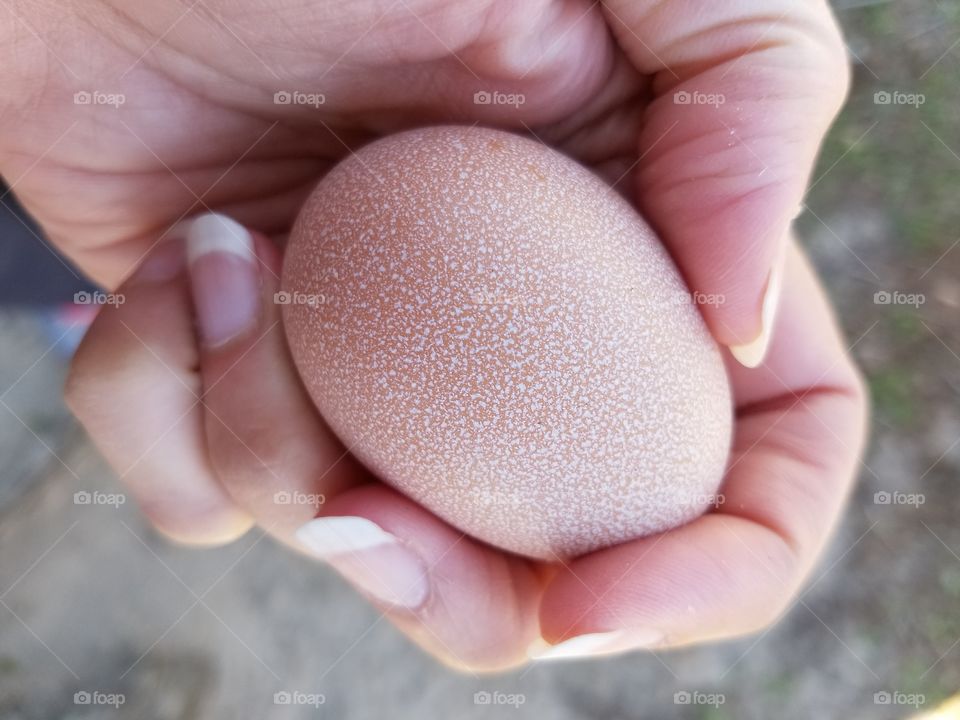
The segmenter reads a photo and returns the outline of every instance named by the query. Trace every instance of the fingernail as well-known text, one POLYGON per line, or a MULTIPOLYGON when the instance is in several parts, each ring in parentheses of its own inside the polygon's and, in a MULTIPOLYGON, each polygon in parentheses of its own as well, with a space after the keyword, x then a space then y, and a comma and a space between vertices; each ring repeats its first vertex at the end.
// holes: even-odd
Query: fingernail
POLYGON ((761 331, 757 338, 746 344, 730 346, 730 350, 735 359, 742 365, 748 368, 756 368, 762 363, 767 352, 772 332, 774 320, 781 293, 781 282, 783 265, 783 261, 778 261, 774 265, 768 278, 761 309, 761 331))
POLYGON ((190 269, 191 285, 197 319, 204 344, 211 347, 219 346, 253 328, 259 315, 260 303, 260 280, 255 255, 252 236, 242 225, 224 215, 210 213, 199 216, 191 221, 187 229, 187 261, 190 269))
POLYGON ((573 637, 552 646, 541 639, 533 643, 528 650, 528 656, 536 660, 572 659, 606 655, 633 649, 655 648, 662 644, 664 637, 659 631, 630 629, 630 631, 618 630, 585 634, 573 637))
POLYGON ((189 517, 172 519, 153 517, 153 524, 159 532, 174 542, 192 546, 207 546, 214 547, 230 543, 243 536, 253 526, 253 519, 242 511, 232 508, 225 508, 206 515, 198 522, 195 518, 189 517))
POLYGON ((383 603, 414 611, 425 602, 428 592, 426 569, 420 558, 397 538, 366 518, 351 516, 333 516, 314 519, 299 528, 295 536, 311 554, 327 562, 362 591, 383 603))

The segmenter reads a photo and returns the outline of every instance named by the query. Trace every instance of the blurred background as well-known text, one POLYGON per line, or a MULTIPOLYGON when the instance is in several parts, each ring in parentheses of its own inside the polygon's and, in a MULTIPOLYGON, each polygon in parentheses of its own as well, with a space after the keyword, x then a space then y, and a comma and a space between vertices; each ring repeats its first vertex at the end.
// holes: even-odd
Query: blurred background
POLYGON ((960 426, 960 6, 956 0, 835 0, 856 74, 850 101, 827 140, 799 226, 802 237, 830 292, 849 341, 872 389, 874 420, 871 444, 843 524, 802 594, 779 624, 756 637, 704 647, 583 663, 543 664, 495 677, 454 674, 420 653, 330 571, 282 549, 256 531, 230 547, 203 551, 175 548, 151 531, 62 405, 61 388, 70 354, 89 317, 90 307, 73 302, 74 293, 92 289, 43 240, 9 193, 0 202, 0 719, 71 718, 377 718, 685 718, 706 719, 959 717, 948 701, 960 688, 960 524, 956 519, 960 426))

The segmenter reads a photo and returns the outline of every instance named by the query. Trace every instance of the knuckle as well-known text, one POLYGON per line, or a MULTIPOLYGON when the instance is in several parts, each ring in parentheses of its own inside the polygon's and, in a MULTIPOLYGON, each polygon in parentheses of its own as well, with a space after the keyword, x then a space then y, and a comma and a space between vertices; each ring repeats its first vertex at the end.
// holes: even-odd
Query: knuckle
POLYGON ((72 414, 80 420, 86 405, 86 398, 83 391, 84 383, 82 370, 75 359, 71 364, 65 380, 63 392, 65 404, 72 414))
POLYGON ((77 351, 72 361, 65 380, 63 393, 66 405, 73 415, 85 425, 92 422, 111 402, 112 388, 107 375, 93 360, 89 344, 85 341, 77 351))
POLYGON ((846 98, 851 82, 851 70, 847 47, 840 27, 826 9, 826 18, 815 25, 816 29, 805 34, 808 40, 805 54, 819 81, 823 83, 824 94, 831 102, 831 108, 835 113, 846 98))
POLYGON ((764 630, 777 623, 793 604, 800 586, 800 573, 797 556, 787 543, 784 543, 780 552, 769 560, 776 569, 771 569, 772 576, 768 592, 756 594, 757 602, 752 612, 748 614, 749 619, 746 626, 743 630, 744 634, 753 634, 764 630))
POLYGON ((275 428, 259 425, 249 425, 239 428, 232 428, 223 421, 215 417, 212 428, 210 456, 217 473, 223 481, 242 491, 256 490, 263 493, 270 488, 282 484, 291 455, 282 433, 275 428))
POLYGON ((773 597, 760 607, 753 615, 744 634, 754 634, 763 631, 777 623, 781 617, 785 614, 792 604, 794 595, 793 591, 777 591, 773 597))

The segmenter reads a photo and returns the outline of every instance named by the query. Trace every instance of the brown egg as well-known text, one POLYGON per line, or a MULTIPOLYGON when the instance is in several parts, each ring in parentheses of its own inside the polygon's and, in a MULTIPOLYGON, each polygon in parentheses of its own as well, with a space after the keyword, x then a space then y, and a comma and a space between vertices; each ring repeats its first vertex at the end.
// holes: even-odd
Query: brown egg
POLYGON ((713 504, 728 454, 731 426, 731 399, 721 356, 669 255, 634 208, 584 167, 537 142, 497 130, 437 126, 398 134, 368 145, 333 169, 311 195, 294 227, 286 253, 283 282, 287 297, 284 319, 294 360, 319 410, 350 451, 379 476, 456 527, 492 545, 535 558, 568 557, 681 525, 713 504))

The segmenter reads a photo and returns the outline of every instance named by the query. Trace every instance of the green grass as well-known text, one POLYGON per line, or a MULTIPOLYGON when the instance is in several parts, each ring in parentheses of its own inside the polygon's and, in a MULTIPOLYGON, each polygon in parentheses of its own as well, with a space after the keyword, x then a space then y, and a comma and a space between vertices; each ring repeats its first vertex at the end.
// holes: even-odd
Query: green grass
POLYGON ((920 311, 911 306, 896 306, 891 308, 890 327, 897 343, 901 346, 905 343, 915 342, 925 335, 925 329, 921 322, 920 311))
POLYGON ((698 720, 732 720, 733 716, 722 706, 717 707, 709 706, 700 706, 696 716, 698 720))
MULTIPOLYGON (((960 222, 960 205, 956 201, 956 189, 960 184, 960 140, 954 130, 960 122, 960 88, 956 81, 957 58, 952 52, 935 64, 907 69, 905 61, 892 70, 876 60, 878 80, 867 71, 859 72, 847 105, 827 137, 813 177, 827 173, 811 194, 810 204, 821 217, 835 207, 847 205, 852 199, 885 211, 895 234, 891 249, 922 268, 930 264, 957 239, 960 222), (874 104, 874 93, 879 90, 924 94, 925 102, 918 107, 874 104)), ((883 4, 863 9, 864 24, 871 36, 893 35, 895 22, 889 5, 883 4)), ((952 7, 949 14, 960 17, 960 9, 952 7)), ((877 39, 877 46, 890 42, 877 39)))
POLYGON ((862 26, 871 36, 882 37, 891 35, 896 32, 896 20, 892 12, 889 4, 882 3, 875 5, 869 6, 862 8, 862 26))
POLYGON ((891 368, 871 374, 868 379, 873 404, 879 416, 891 424, 903 427, 909 425, 916 415, 914 395, 911 386, 910 377, 905 371, 895 368, 891 368))
POLYGON ((925 696, 925 706, 930 707, 936 705, 951 695, 953 691, 949 682, 941 680, 937 672, 937 668, 930 670, 932 661, 928 656, 920 657, 911 656, 904 659, 900 664, 896 690, 906 693, 919 693, 925 696))
POLYGON ((939 578, 940 585, 944 592, 953 598, 960 598, 960 566, 954 565, 949 565, 941 570, 939 578))
POLYGON ((783 700, 792 694, 795 686, 795 682, 794 678, 788 675, 778 675, 765 683, 764 689, 771 697, 777 700, 783 700))

